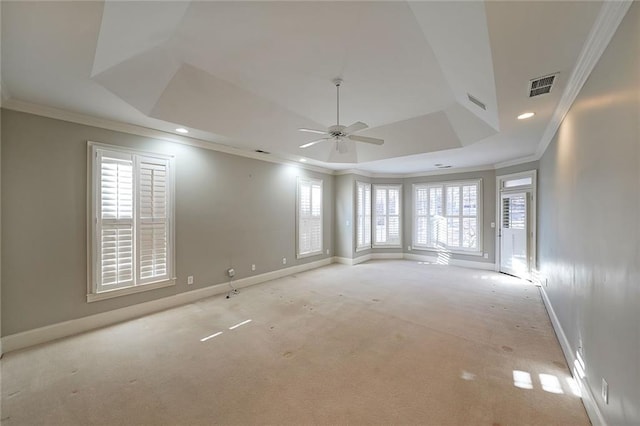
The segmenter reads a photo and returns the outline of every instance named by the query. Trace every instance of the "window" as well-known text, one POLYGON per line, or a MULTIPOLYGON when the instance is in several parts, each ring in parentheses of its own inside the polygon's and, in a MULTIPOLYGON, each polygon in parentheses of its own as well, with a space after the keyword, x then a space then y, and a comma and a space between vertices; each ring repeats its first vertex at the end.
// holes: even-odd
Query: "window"
POLYGON ((401 185, 374 185, 374 221, 375 225, 374 234, 374 246, 395 247, 401 247, 400 226, 401 185))
POLYGON ((304 178, 298 178, 297 192, 298 232, 298 258, 310 256, 322 253, 322 240, 323 236, 322 227, 322 180, 316 180, 304 178))
POLYGON ((532 176, 528 176, 526 177, 518 178, 507 180, 504 181, 503 186, 505 188, 511 188, 523 186, 531 186, 533 181, 533 180, 532 176))
POLYGON ((357 182, 356 215, 357 215, 356 230, 357 239, 356 250, 359 250, 371 248, 371 184, 361 182, 357 182))
POLYGON ((482 209, 481 180, 455 183, 420 184, 414 185, 414 229, 413 244, 415 248, 433 249, 445 249, 468 252, 481 252, 481 227, 480 214, 482 209))
POLYGON ((91 286, 88 299, 91 301, 173 284, 173 233, 172 226, 173 204, 173 176, 172 159, 166 156, 139 153, 115 147, 90 143, 92 171, 91 218, 91 286))

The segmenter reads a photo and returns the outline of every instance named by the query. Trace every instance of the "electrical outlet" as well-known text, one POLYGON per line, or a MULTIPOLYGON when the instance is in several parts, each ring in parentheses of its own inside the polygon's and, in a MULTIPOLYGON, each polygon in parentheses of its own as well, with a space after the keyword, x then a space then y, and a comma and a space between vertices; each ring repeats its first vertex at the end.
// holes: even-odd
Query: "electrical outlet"
POLYGON ((488 259, 489 258, 489 254, 488 253, 484 253, 484 255, 483 255, 485 259, 488 259))
POLYGON ((192 276, 188 276, 187 280, 187 284, 190 285, 194 284, 194 277, 192 276))
POLYGON ((251 270, 254 271, 256 270, 256 265, 254 264, 251 265, 251 270))
POLYGON ((409 251, 411 251, 411 247, 409 244, 407 247, 408 252, 409 251))
POLYGON ((496 227, 496 223, 495 222, 491 222, 490 225, 491 228, 495 228, 496 227))
POLYGON ((282 259, 282 264, 285 265, 286 265, 287 261, 287 259, 285 258, 282 259))
POLYGON ((603 378, 602 379, 602 397, 606 405, 607 403, 608 405, 608 385, 607 381, 603 378))
POLYGON ((329 255, 330 254, 330 250, 328 249, 326 249, 326 254, 329 255))

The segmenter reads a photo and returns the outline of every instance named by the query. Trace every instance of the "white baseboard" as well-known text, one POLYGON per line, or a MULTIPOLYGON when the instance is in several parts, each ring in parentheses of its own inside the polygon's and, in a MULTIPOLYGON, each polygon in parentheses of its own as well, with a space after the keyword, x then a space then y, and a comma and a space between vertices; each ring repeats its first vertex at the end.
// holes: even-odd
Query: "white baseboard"
POLYGON ((539 287, 542 299, 545 306, 566 360, 572 372, 573 377, 579 385, 581 392, 583 402, 589 418, 594 426, 606 426, 607 424, 601 411, 597 403, 593 392, 586 379, 581 378, 574 370, 574 366, 577 361, 576 356, 576 351, 574 351, 564 331, 554 310, 550 300, 545 290, 544 286, 540 285, 539 287))
POLYGON ((370 255, 372 260, 387 259, 404 259, 404 253, 371 253, 370 255))
MULTIPOLYGON (((63 322, 2 337, 0 344, 3 349, 8 352, 99 328, 189 303, 208 297, 228 292, 229 288, 227 282, 198 289, 155 300, 63 322)), ((333 262, 333 258, 327 258, 321 260, 265 273, 233 281, 234 288, 242 288, 305 271, 328 265, 333 262)))
MULTIPOLYGON (((434 256, 421 255, 405 253, 369 253, 364 255, 353 258, 338 257, 334 257, 334 262, 347 265, 356 265, 370 260, 389 259, 401 259, 432 262, 430 263, 436 263, 438 259, 434 256)), ((495 263, 480 262, 464 260, 450 259, 448 262, 449 265, 486 270, 494 270, 495 266, 495 263)))
POLYGON ((389 259, 404 259, 404 253, 369 253, 364 255, 353 258, 335 257, 334 260, 337 263, 353 266, 370 260, 389 259))
MULTIPOLYGON (((482 262, 465 260, 453 259, 447 260, 447 264, 453 266, 457 266, 476 269, 488 270, 495 271, 495 264, 488 262, 482 262)), ((404 259, 410 260, 423 261, 434 263, 438 263, 438 257, 436 256, 420 255, 416 254, 404 253, 404 259)))
POLYGON ((333 262, 335 263, 347 265, 353 265, 353 260, 355 259, 343 257, 333 257, 333 262))

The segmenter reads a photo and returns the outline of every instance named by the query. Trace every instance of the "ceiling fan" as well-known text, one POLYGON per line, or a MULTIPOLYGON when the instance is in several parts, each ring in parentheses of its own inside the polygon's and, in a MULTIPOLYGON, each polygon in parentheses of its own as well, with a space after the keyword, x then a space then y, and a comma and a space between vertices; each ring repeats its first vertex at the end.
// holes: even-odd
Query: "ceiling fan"
POLYGON ((339 91, 342 80, 338 78, 333 81, 336 87, 337 93, 337 116, 336 125, 330 127, 326 130, 319 130, 304 128, 300 128, 299 131, 303 132, 319 134, 328 136, 308 142, 298 146, 301 148, 307 148, 324 141, 332 140, 336 142, 336 150, 340 153, 345 153, 349 150, 345 140, 347 139, 358 142, 368 143, 378 145, 382 145, 384 140, 376 138, 355 135, 353 134, 369 127, 364 122, 357 122, 347 127, 339 124, 339 91))

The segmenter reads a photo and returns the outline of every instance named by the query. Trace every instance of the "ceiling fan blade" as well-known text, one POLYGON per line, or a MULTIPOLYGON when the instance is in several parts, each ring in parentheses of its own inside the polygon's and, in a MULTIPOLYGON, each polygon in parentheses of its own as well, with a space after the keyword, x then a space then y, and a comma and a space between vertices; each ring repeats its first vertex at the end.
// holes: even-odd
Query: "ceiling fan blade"
POLYGON ((381 145, 384 144, 384 140, 376 138, 366 137, 362 136, 350 135, 352 136, 348 136, 348 138, 354 141, 363 142, 377 145, 381 145))
POLYGON ((298 130, 302 132, 305 132, 319 134, 330 134, 326 131, 319 130, 304 128, 299 128, 298 130))
POLYGON ((357 132, 365 129, 368 128, 368 125, 362 122, 356 122, 349 126, 344 129, 343 128, 343 133, 348 134, 356 133, 357 132))
POLYGON ((320 139, 314 140, 306 143, 299 146, 299 148, 307 148, 314 145, 324 141, 327 140, 332 139, 330 138, 322 138, 320 139))

